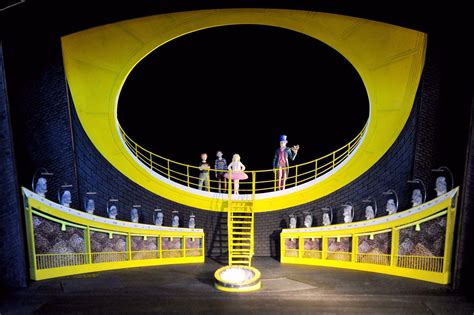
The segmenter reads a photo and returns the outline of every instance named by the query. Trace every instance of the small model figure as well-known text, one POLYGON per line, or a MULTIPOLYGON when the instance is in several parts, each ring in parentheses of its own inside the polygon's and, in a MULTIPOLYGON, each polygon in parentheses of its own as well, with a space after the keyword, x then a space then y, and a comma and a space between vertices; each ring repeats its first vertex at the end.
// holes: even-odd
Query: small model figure
POLYGON ((66 207, 70 207, 72 196, 71 197, 71 192, 68 190, 66 190, 62 193, 60 202, 61 204, 62 205, 66 207))
POLYGON ((327 226, 331 224, 331 220, 329 214, 330 213, 323 213, 323 222, 322 222, 324 226, 327 226))
POLYGON ((307 213, 309 214, 306 214, 304 221, 304 225, 306 228, 310 228, 312 225, 313 218, 311 213, 307 213))
POLYGON ((174 212, 172 218, 172 227, 179 227, 179 217, 177 212, 174 212))
POLYGON ((368 205, 365 210, 365 216, 367 220, 370 220, 375 218, 375 215, 373 207, 370 205, 368 205))
POLYGON ((417 188, 418 189, 414 189, 412 193, 412 198, 411 203, 412 201, 412 207, 418 206, 419 205, 423 203, 423 199, 422 195, 421 190, 417 188))
POLYGON ((44 177, 39 177, 35 186, 35 193, 39 194, 40 196, 45 197, 45 193, 47 192, 47 181, 44 177))
POLYGON ((194 229, 195 227, 195 215, 191 214, 189 220, 188 224, 188 228, 190 228, 194 229))
POLYGON ((131 217, 131 222, 138 223, 139 221, 139 217, 138 210, 136 208, 132 208, 130 213, 131 217))
POLYGON ((439 176, 441 177, 437 177, 436 182, 436 186, 435 190, 437 194, 437 196, 440 196, 446 193, 447 191, 447 185, 446 178, 443 176, 439 176))
MULTIPOLYGON (((244 173, 245 169, 246 169, 244 165, 240 162, 240 155, 238 154, 234 154, 232 160, 232 162, 228 165, 228 169, 231 170, 232 178, 234 185, 234 189, 233 193, 236 195, 240 194, 239 193, 239 182, 240 180, 244 180, 248 178, 248 175, 244 173)), ((227 180, 229 177, 229 173, 225 173, 224 176, 227 180)))
POLYGON ((163 224, 163 213, 161 212, 157 212, 155 219, 155 225, 160 226, 164 225, 163 224))
POLYGON ((209 188, 209 171, 210 167, 207 161, 207 153, 202 153, 201 156, 201 161, 199 165, 199 171, 200 169, 199 178, 199 182, 198 189, 201 190, 203 189, 203 185, 206 190, 209 188))
POLYGON ((217 151, 216 156, 218 157, 215 161, 215 169, 216 174, 215 174, 218 184, 218 192, 221 193, 221 187, 223 187, 223 189, 224 193, 227 188, 227 182, 224 176, 228 166, 225 158, 223 158, 223 154, 222 151, 217 151))
POLYGON ((343 209, 344 222, 347 223, 348 223, 352 222, 353 218, 353 207, 350 205, 345 205, 343 209))
POLYGON ((86 212, 90 214, 93 214, 95 210, 95 203, 94 199, 87 199, 86 206, 86 212))
POLYGON ((286 135, 281 135, 279 139, 280 141, 280 148, 276 149, 273 162, 273 167, 276 171, 277 182, 277 186, 279 190, 284 190, 289 171, 289 161, 291 158, 292 162, 295 158, 299 149, 299 145, 292 146, 291 149, 286 146, 288 142, 286 135))
POLYGON ((116 219, 117 213, 118 215, 118 210, 116 205, 112 205, 108 210, 108 215, 110 219, 116 219))
POLYGON ((388 215, 395 214, 397 211, 398 210, 395 202, 394 199, 388 199, 387 202, 386 206, 386 210, 388 213, 388 215))

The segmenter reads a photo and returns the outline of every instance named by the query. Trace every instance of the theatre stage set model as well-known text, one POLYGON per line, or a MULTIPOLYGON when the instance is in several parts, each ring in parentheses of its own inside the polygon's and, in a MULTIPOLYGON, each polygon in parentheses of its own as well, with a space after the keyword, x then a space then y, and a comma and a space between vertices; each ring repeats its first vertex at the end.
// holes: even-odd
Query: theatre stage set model
MULTIPOLYGON (((427 38, 424 33, 388 24, 345 16, 314 12, 268 9, 228 9, 194 11, 159 15, 124 21, 78 32, 61 38, 66 74, 76 112, 88 137, 105 159, 130 180, 157 195, 187 206, 206 211, 227 212, 229 265, 215 272, 215 287, 221 290, 235 292, 256 290, 260 288, 260 272, 251 266, 254 252, 254 213, 281 210, 311 202, 332 193, 354 181, 371 168, 390 148, 400 134, 411 112, 424 63, 427 38), (238 194, 197 190, 197 178, 193 176, 195 167, 170 160, 150 152, 132 140, 120 126, 117 117, 117 107, 120 91, 131 70, 147 55, 164 44, 186 34, 208 28, 239 24, 267 25, 300 32, 323 42, 344 56, 358 72, 366 87, 370 105, 369 117, 365 126, 353 140, 339 149, 311 162, 291 166, 286 190, 276 190, 276 180, 263 180, 265 174, 273 174, 273 170, 246 171, 249 178, 238 194)), ((283 229, 280 235, 281 263, 327 266, 390 274, 444 284, 450 283, 451 260, 458 187, 454 189, 451 179, 450 188, 431 201, 424 200, 410 209, 357 222, 321 226, 283 229), (439 240, 434 251, 413 250, 405 240, 417 245, 435 232, 439 240)), ((204 229, 171 227, 128 222, 102 217, 49 200, 37 193, 38 173, 33 182, 33 191, 23 187, 29 251, 30 275, 35 280, 121 268, 150 266, 164 264, 204 263, 204 229), (48 233, 59 235, 53 244, 48 241, 48 233)))

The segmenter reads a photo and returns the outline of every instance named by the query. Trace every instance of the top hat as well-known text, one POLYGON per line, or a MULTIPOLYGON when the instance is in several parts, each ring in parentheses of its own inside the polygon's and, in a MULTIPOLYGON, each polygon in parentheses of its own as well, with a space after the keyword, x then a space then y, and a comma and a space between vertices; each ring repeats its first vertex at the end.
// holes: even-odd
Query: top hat
POLYGON ((280 135, 279 140, 280 141, 287 141, 287 136, 285 135, 280 135))

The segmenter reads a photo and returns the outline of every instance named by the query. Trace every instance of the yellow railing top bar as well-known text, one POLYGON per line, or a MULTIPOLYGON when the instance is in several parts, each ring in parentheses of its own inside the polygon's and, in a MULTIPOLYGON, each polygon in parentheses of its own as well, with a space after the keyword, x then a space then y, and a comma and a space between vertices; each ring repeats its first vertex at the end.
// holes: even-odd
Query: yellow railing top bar
MULTIPOLYGON (((141 151, 145 152, 149 155, 156 158, 164 160, 171 163, 189 168, 198 170, 200 168, 197 166, 191 165, 175 161, 162 156, 148 150, 137 143, 127 135, 120 124, 118 124, 119 129, 124 138, 126 143, 130 149, 141 149, 136 153, 140 155, 145 159, 149 159, 149 156, 144 155, 141 151)), ((326 158, 331 157, 337 153, 341 151, 350 147, 350 153, 354 149, 353 144, 360 140, 362 135, 367 127, 367 123, 358 134, 357 136, 350 141, 345 145, 325 155, 310 161, 305 162, 300 164, 294 165, 284 168, 285 169, 289 169, 298 168, 306 165, 313 164, 326 158)), ((275 170, 273 169, 255 170, 248 170, 245 172, 253 172, 257 173, 266 172, 272 172, 275 170)), ((222 172, 222 170, 217 170, 211 168, 210 171, 218 171, 222 172)), ((343 160, 343 158, 339 158, 339 160, 343 160)), ((153 165, 156 162, 152 161, 153 165)), ((160 165, 156 163, 157 166, 162 166, 160 165)))

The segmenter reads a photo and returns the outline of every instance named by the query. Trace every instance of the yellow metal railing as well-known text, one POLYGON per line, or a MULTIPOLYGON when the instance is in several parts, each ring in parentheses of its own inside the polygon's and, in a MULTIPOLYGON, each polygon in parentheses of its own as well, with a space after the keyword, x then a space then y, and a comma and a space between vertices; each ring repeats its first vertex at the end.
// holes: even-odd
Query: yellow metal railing
MULTIPOLYGON (((192 263, 204 262, 204 231, 194 231, 190 229, 182 228, 182 231, 152 230, 145 229, 137 234, 137 228, 128 232, 123 227, 121 231, 115 230, 113 225, 109 229, 103 224, 95 221, 85 225, 82 217, 77 217, 77 222, 70 214, 67 218, 49 204, 40 202, 33 198, 29 199, 25 193, 25 212, 31 279, 37 280, 82 273, 133 267, 169 264, 192 263), (51 250, 39 249, 36 244, 39 231, 35 229, 34 220, 43 220, 58 227, 58 233, 68 233, 69 228, 77 229, 83 240, 83 247, 77 252, 55 253, 51 250), (112 239, 118 235, 125 243, 125 248, 120 251, 103 251, 93 250, 91 245, 96 234, 104 234, 107 238, 112 239), (154 245, 152 250, 136 250, 135 245, 139 239, 154 245)), ((59 251, 73 251, 65 245, 59 251)), ((57 243, 46 247, 54 248, 57 243)))
POLYGON ((418 279, 443 284, 449 283, 451 272, 451 264, 458 191, 458 187, 435 199, 411 209, 406 212, 391 216, 384 219, 379 218, 372 220, 373 224, 359 224, 355 222, 327 227, 284 229, 280 235, 281 253, 281 262, 286 263, 336 267, 382 273, 418 279), (432 226, 444 226, 439 231, 438 237, 445 240, 443 246, 430 249, 421 246, 426 238, 430 238, 432 226), (416 239, 413 248, 408 251, 407 247, 403 244, 408 236, 416 239), (405 232, 410 228, 413 232, 405 232))
MULTIPOLYGON (((187 187, 199 188, 199 167, 178 162, 154 153, 141 146, 127 135, 119 124, 120 133, 124 142, 131 153, 146 167, 166 178, 187 187)), ((286 181, 286 188, 295 187, 317 178, 331 171, 343 162, 358 146, 366 129, 367 124, 357 136, 345 145, 330 153, 311 161, 291 166, 283 169, 290 171, 286 181)), ((244 181, 240 181, 240 187, 239 192, 242 194, 251 194, 269 192, 277 190, 277 175, 275 169, 247 171, 250 180, 244 181)), ((206 189, 209 191, 217 191, 219 181, 212 175, 222 172, 228 172, 224 170, 209 169, 209 184, 206 189)))

